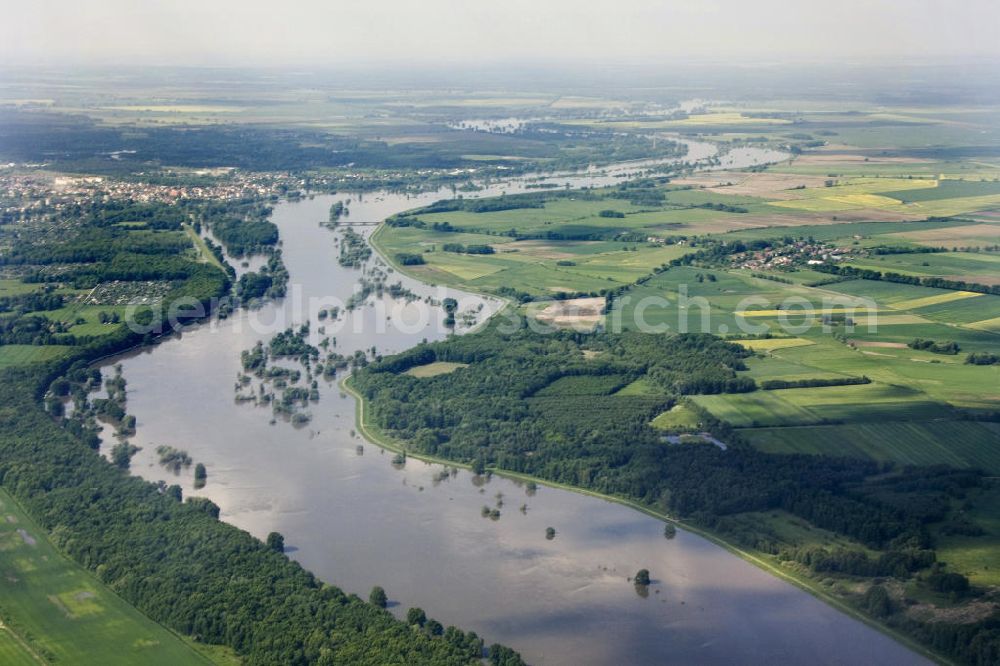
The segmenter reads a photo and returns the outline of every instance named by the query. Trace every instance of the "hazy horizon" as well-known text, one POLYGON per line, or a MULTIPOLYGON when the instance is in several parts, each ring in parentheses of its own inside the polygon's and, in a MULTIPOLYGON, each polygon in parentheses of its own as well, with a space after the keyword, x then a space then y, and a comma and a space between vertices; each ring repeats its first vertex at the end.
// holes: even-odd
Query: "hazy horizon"
POLYGON ((833 63, 988 60, 1000 58, 1000 5, 985 0, 951 3, 934 0, 917 0, 901 5, 896 2, 849 0, 838 3, 711 0, 664 3, 651 0, 623 0, 613 6, 583 7, 567 0, 550 0, 544 3, 513 0, 497 5, 436 0, 414 3, 391 0, 329 4, 311 0, 280 4, 251 0, 149 2, 44 0, 28 3, 5 1, 0 6, 0 60, 6 66, 88 66, 137 65, 248 67, 273 66, 465 66, 510 63, 535 63, 556 66, 572 63, 641 63, 667 65, 676 62, 743 64, 829 62, 833 63))

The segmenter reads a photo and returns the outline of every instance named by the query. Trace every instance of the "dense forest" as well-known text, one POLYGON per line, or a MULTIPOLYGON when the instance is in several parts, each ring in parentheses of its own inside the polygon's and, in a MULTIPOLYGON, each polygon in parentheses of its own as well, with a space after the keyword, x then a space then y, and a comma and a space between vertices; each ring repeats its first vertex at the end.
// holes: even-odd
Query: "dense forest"
MULTIPOLYGON (((708 443, 671 445, 648 423, 687 394, 752 390, 753 381, 740 376, 746 350, 704 333, 669 336, 559 333, 545 336, 525 328, 504 334, 494 325, 480 333, 422 345, 359 370, 350 382, 364 396, 369 422, 414 451, 465 462, 478 472, 493 469, 522 473, 622 497, 711 530, 747 547, 804 565, 816 573, 835 572, 868 580, 886 576, 964 589, 958 595, 974 594, 964 577, 939 565, 928 526, 941 523, 962 530, 968 522, 950 507, 987 482, 979 472, 937 468, 897 468, 862 459, 766 454, 742 443, 738 434, 706 413, 699 414, 704 426, 730 445, 726 451, 708 443), (782 510, 859 544, 845 551, 818 547, 803 551, 773 535, 746 528, 740 518, 749 512, 782 510), (404 374, 409 368, 438 361, 469 364, 449 374, 423 378, 404 374), (644 390, 617 393, 637 379, 644 390)), ((1000 649, 997 615, 975 624, 918 623, 898 613, 891 622, 961 662, 990 664, 1000 649)))
MULTIPOLYGON (((478 150, 491 155, 518 155, 522 160, 502 163, 502 174, 539 169, 560 169, 638 159, 681 156, 686 152, 685 145, 662 139, 655 142, 648 137, 611 131, 561 129, 502 136, 437 128, 443 142, 391 143, 302 128, 279 128, 267 125, 225 124, 142 126, 101 124, 84 115, 0 109, 0 159, 6 161, 47 164, 60 171, 127 175, 141 169, 169 166, 202 168, 211 167, 235 167, 248 170, 298 172, 343 167, 389 170, 470 167, 486 172, 498 169, 467 157, 478 150)), ((422 174, 419 179, 381 180, 380 185, 406 185, 428 180, 422 174)))
MULTIPOLYGON (((485 647, 479 636, 429 619, 417 624, 397 620, 387 610, 321 582, 273 546, 280 534, 264 543, 245 532, 218 520, 219 508, 206 499, 183 499, 180 487, 149 483, 126 473, 132 450, 117 446, 111 463, 96 453, 97 434, 81 419, 61 419, 61 402, 53 396, 74 395, 102 382, 99 372, 87 366, 90 361, 149 340, 109 315, 106 333, 74 337, 62 322, 44 316, 76 298, 53 292, 60 285, 105 285, 109 279, 142 288, 148 279, 167 286, 163 300, 189 296, 207 307, 211 299, 230 291, 229 275, 199 258, 179 225, 193 215, 212 228, 215 217, 233 213, 227 208, 148 206, 139 204, 74 211, 63 220, 23 225, 2 263, 40 286, 37 292, 4 298, 0 343, 75 345, 60 360, 0 369, 0 482, 47 531, 55 544, 121 596, 155 620, 201 642, 231 646, 247 664, 478 664, 488 652, 491 663, 518 665, 521 657, 504 646, 485 647), (65 230, 54 239, 32 234, 56 223, 65 223, 65 230)), ((119 376, 107 380, 108 398, 93 400, 93 411, 124 429, 134 428, 134 418, 124 415, 124 380, 119 376)), ((145 308, 144 321, 156 330, 157 308, 145 308)), ((160 458, 183 459, 183 452, 163 451, 160 458)))

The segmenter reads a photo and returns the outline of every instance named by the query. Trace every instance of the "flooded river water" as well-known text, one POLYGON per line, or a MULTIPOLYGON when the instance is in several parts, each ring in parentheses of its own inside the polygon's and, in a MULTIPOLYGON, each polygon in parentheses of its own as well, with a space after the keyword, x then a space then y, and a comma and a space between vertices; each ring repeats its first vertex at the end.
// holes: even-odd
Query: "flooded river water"
MULTIPOLYGON (((122 363, 128 383, 128 411, 138 419, 133 474, 183 485, 185 494, 207 496, 221 507, 221 518, 262 538, 271 530, 283 533, 289 555, 324 580, 365 597, 373 584, 385 587, 397 615, 416 605, 446 625, 453 624, 513 647, 534 664, 914 664, 922 660, 894 641, 694 534, 680 531, 673 540, 664 539, 662 522, 621 505, 545 486, 532 493, 518 483, 496 476, 487 482, 464 470, 442 479, 442 467, 410 459, 403 467, 391 464, 393 456, 355 434, 355 403, 334 384, 321 382, 321 400, 309 408, 313 420, 301 429, 272 418, 271 408, 234 402, 234 382, 241 369, 240 352, 285 327, 311 320, 315 339, 318 310, 351 297, 363 271, 338 265, 334 232, 321 226, 332 203, 346 196, 324 196, 277 204, 272 219, 280 228, 285 262, 291 274, 289 294, 282 302, 199 324, 154 346, 106 362, 122 363), (208 485, 195 491, 189 469, 178 476, 157 465, 155 447, 162 444, 185 450, 208 469, 208 485), (654 581, 645 597, 626 580, 641 568, 649 569, 654 581), (506 505, 498 521, 481 516, 482 505, 494 505, 500 492, 506 505), (556 529, 555 539, 545 538, 548 526, 556 529)), ((387 298, 349 313, 338 322, 336 350, 345 354, 374 345, 383 354, 446 335, 436 318, 424 324, 417 315, 421 305, 387 298)), ((346 223, 370 222, 451 195, 451 190, 412 196, 383 192, 353 195, 346 223)), ((498 301, 433 287, 395 274, 389 277, 420 295, 458 297, 461 310, 478 311, 479 321, 501 305, 498 301)), ((633 165, 550 179, 575 186, 612 184, 641 166, 633 165)), ((782 157, 759 149, 739 149, 726 156, 723 166, 745 166, 782 157)), ((476 196, 525 191, 528 178, 490 185, 476 196)), ((693 143, 688 160, 711 155, 714 147, 693 143)))

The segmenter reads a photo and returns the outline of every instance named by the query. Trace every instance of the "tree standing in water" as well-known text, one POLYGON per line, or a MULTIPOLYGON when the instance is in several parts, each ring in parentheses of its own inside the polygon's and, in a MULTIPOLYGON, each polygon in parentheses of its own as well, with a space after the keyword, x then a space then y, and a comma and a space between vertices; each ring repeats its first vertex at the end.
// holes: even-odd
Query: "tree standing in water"
POLYGON ((284 553, 284 536, 277 532, 272 532, 267 535, 266 543, 269 549, 279 553, 284 553))
POLYGON ((388 598, 384 589, 379 586, 374 586, 371 591, 369 596, 369 600, 371 604, 380 608, 386 608, 388 604, 388 598))

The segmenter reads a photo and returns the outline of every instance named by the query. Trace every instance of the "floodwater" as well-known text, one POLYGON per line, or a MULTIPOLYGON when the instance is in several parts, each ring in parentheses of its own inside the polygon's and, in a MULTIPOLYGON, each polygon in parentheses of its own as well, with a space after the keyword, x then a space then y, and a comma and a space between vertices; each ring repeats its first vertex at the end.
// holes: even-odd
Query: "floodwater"
MULTIPOLYGON (((375 258, 363 269, 342 268, 337 261, 336 233, 320 226, 337 195, 280 203, 274 210, 292 283, 284 301, 194 326, 154 346, 107 361, 105 367, 121 362, 128 382, 128 412, 138 417, 138 432, 132 441, 143 448, 132 462, 133 474, 182 485, 186 495, 207 496, 222 508, 222 519, 262 538, 271 530, 283 533, 289 555, 322 579, 365 597, 374 584, 385 587, 397 615, 416 605, 441 622, 477 631, 486 641, 507 643, 534 664, 915 664, 923 660, 901 645, 694 534, 679 530, 674 540, 664 539, 662 522, 618 504, 541 485, 534 494, 518 483, 497 476, 487 481, 464 471, 442 475, 443 467, 410 459, 402 466, 392 464, 393 455, 355 435, 355 402, 334 384, 321 382, 321 401, 308 407, 313 420, 300 429, 272 417, 271 408, 233 401, 241 351, 289 326, 312 320, 312 343, 318 342, 320 324, 336 337, 336 351, 346 354, 375 345, 379 352, 398 352, 426 339, 442 339, 441 308, 387 297, 332 322, 317 320, 317 311, 348 300, 363 273, 370 274, 375 258), (156 464, 157 444, 183 449, 208 469, 208 485, 195 491, 190 467, 178 476, 156 464), (642 596, 627 579, 641 568, 649 569, 654 582, 642 596), (499 520, 482 516, 482 506, 496 507, 499 498, 503 503, 499 520)), ((412 197, 384 192, 351 196, 350 215, 341 224, 379 221, 390 215, 452 194, 442 191, 412 197)), ((499 307, 498 302, 389 275, 420 296, 458 298, 460 311, 476 312, 479 321, 499 307)), ((548 176, 549 182, 578 186, 613 183, 643 167, 634 164, 570 176, 548 176)), ((753 148, 730 152, 721 166, 746 166, 783 157, 753 148)), ((479 196, 525 190, 526 178, 489 185, 479 196)), ((711 155, 711 145, 693 144, 688 160, 711 155)))

